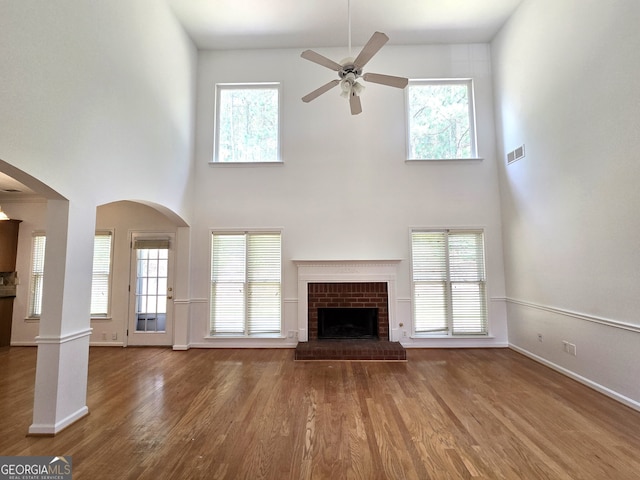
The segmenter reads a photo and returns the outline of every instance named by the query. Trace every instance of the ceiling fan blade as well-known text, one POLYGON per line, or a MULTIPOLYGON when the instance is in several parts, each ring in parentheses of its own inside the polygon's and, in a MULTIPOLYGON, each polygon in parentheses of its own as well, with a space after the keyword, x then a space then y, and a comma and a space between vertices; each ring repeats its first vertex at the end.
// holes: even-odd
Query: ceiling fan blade
POLYGON ((384 45, 389 39, 389 37, 383 33, 379 32, 375 32, 363 48, 354 61, 354 65, 357 69, 361 69, 384 45))
POLYGON ((350 101, 349 99, 351 114, 353 115, 361 114, 362 110, 360 98, 359 96, 352 92, 350 96, 350 101))
POLYGON ((301 57, 308 60, 330 69, 338 72, 342 70, 343 66, 334 61, 327 58, 311 50, 306 50, 301 53, 301 57))
POLYGON ((361 77, 366 81, 394 87, 399 88, 405 88, 408 83, 408 78, 372 73, 366 73, 361 77))
POLYGON ((303 102, 308 103, 337 85, 340 83, 340 80, 336 79, 324 85, 301 98, 303 102))

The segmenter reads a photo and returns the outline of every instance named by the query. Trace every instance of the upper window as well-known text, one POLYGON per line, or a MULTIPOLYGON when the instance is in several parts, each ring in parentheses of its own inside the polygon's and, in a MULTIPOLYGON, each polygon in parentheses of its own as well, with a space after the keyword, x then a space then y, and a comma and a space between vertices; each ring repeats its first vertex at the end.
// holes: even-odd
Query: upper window
POLYGON ((214 335, 255 336, 276 336, 281 334, 281 233, 260 232, 245 233, 212 233, 212 240, 210 334, 214 335))
POLYGON ((486 286, 484 252, 484 241, 482 231, 417 231, 411 231, 414 334, 419 335, 484 335, 488 334, 486 298, 486 286))
POLYGON ((418 80, 410 82, 407 89, 408 127, 408 160, 440 160, 477 158, 476 145, 474 104, 472 80, 418 80))
POLYGON ((262 83, 260 84, 216 84, 216 122, 215 133, 214 162, 221 163, 247 163, 280 162, 280 83, 262 83))

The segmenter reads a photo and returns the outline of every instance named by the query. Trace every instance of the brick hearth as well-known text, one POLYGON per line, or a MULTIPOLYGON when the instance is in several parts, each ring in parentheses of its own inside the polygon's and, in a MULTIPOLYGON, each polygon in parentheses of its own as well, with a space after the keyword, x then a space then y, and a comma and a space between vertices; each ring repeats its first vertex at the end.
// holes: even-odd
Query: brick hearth
POLYGON ((334 361, 343 360, 358 361, 406 361, 406 351, 399 342, 392 342, 384 340, 316 340, 307 342, 299 342, 295 352, 295 360, 302 361, 311 361, 315 360, 334 361))

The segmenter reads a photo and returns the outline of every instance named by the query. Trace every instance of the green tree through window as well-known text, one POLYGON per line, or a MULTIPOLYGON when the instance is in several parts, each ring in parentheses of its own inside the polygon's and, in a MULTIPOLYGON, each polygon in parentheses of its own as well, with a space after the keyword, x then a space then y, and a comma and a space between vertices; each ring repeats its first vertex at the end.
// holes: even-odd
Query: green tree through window
POLYGON ((234 85, 217 85, 217 128, 216 137, 217 141, 215 162, 279 162, 279 85, 275 84, 242 86, 234 85))
POLYGON ((472 158, 476 156, 475 147, 475 137, 473 117, 473 98, 470 80, 453 80, 441 81, 421 81, 410 84, 408 89, 409 121, 409 159, 451 159, 472 158))

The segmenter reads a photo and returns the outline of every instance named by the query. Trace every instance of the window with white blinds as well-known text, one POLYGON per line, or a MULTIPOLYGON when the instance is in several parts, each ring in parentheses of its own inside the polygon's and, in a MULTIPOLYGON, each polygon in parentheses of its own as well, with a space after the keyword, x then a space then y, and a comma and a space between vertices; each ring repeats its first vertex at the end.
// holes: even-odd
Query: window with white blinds
POLYGON ((240 336, 263 335, 280 335, 281 328, 281 233, 214 233, 212 235, 211 296, 210 329, 211 335, 236 335, 240 336))
POLYGON ((486 335, 488 332, 483 231, 421 231, 415 230, 411 232, 414 332, 418 335, 486 335))
POLYGON ((100 232, 95 234, 94 245, 93 270, 92 280, 91 303, 91 317, 107 317, 109 313, 109 296, 110 290, 111 268, 112 232, 100 232))
MULTIPOLYGON (((106 317, 108 313, 110 285, 112 232, 101 232, 95 234, 91 299, 91 317, 106 317)), ((42 299, 46 237, 44 233, 34 233, 33 237, 30 282, 30 290, 28 315, 31 319, 40 317, 42 309, 42 299)))
POLYGON ((30 290, 28 312, 29 318, 39 318, 42 311, 42 294, 44 275, 44 264, 45 254, 46 236, 42 233, 34 233, 32 243, 31 269, 30 276, 30 290))

